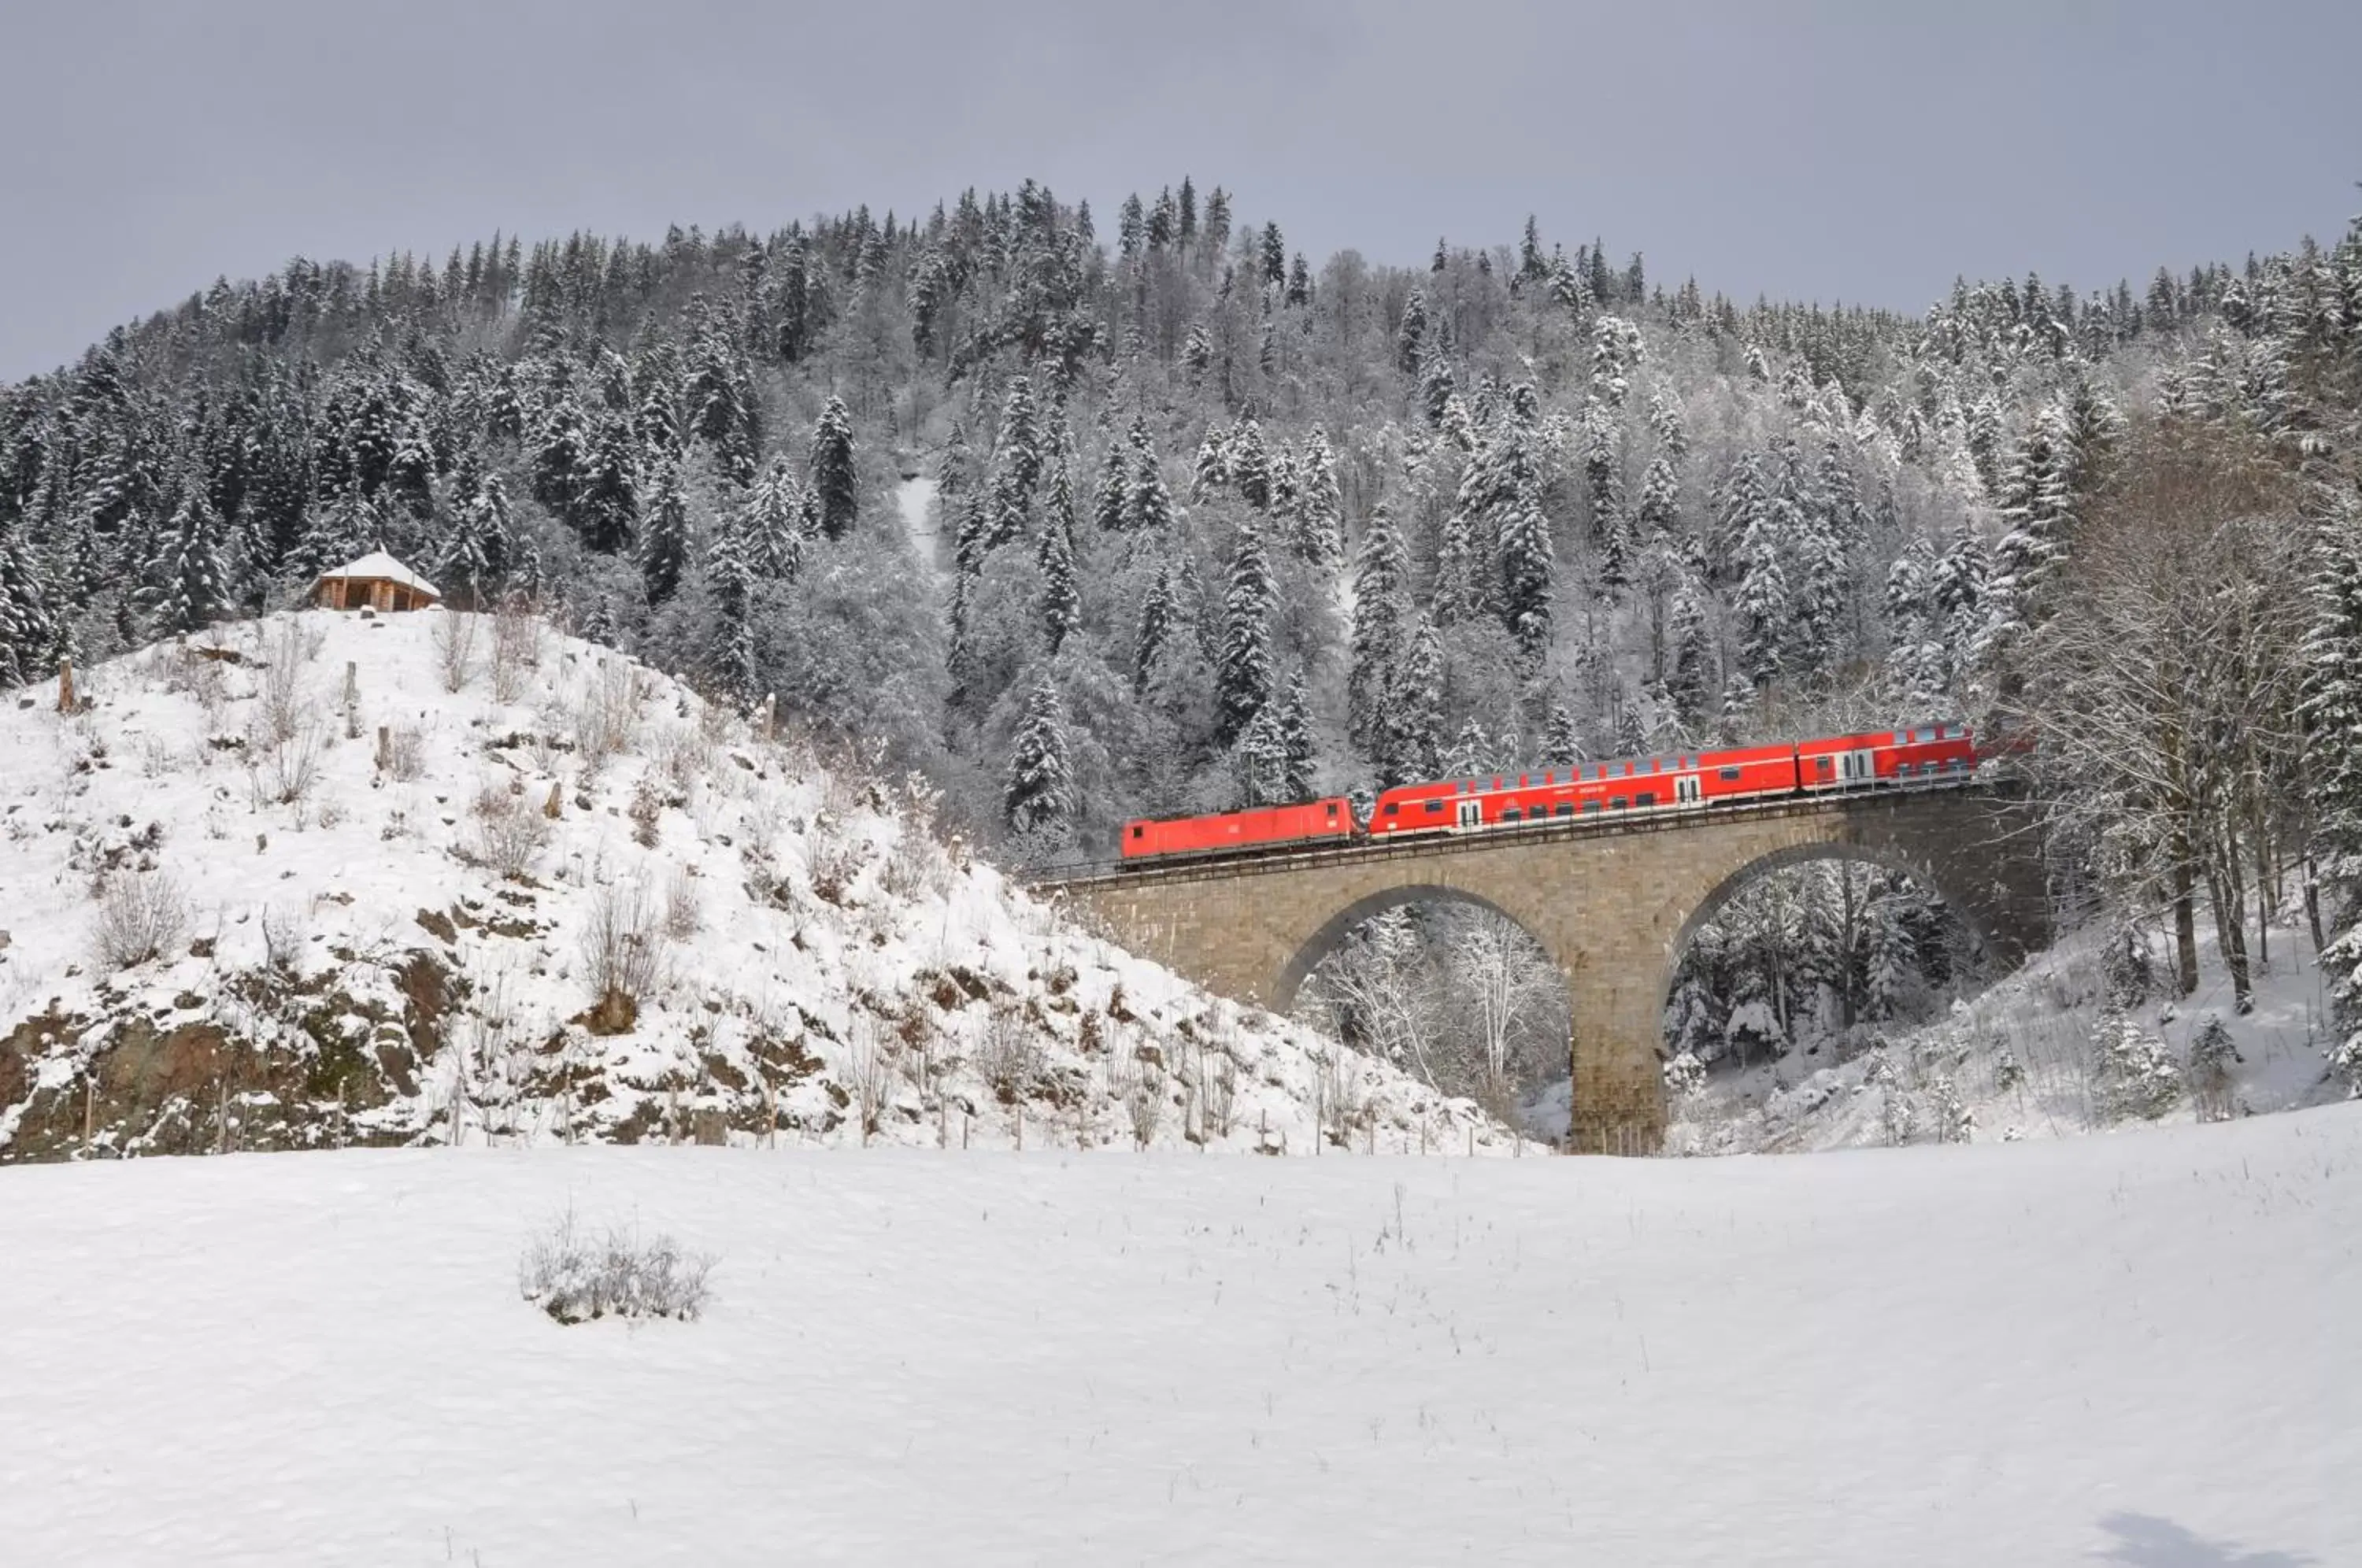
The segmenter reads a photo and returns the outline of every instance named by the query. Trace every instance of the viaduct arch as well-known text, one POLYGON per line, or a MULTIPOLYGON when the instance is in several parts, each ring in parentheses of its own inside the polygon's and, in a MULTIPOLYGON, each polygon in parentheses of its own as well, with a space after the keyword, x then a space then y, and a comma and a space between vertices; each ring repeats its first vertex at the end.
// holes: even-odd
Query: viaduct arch
POLYGON ((2050 927, 2036 814, 2021 795, 1981 787, 1788 800, 1727 810, 1576 823, 1380 846, 1368 845, 1045 879, 1036 886, 1096 918, 1115 939, 1217 992, 1250 1004, 1286 1012, 1317 964, 1361 920, 1399 903, 1436 898, 1472 902, 1506 915, 1534 936, 1567 978, 1573 1021, 1572 1149, 1585 1153, 1648 1153, 1660 1146, 1666 1121, 1660 1057, 1662 1010, 1677 959, 1694 932, 1753 879, 1786 866, 1829 857, 1866 860, 1923 878, 1959 911, 1992 958, 2013 965, 2047 942, 2050 927))

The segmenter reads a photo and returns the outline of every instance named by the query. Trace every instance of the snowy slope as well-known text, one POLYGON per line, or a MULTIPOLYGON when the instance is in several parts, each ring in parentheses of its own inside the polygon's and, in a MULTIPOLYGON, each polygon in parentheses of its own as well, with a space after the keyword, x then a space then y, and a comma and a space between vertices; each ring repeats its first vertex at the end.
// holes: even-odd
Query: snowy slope
POLYGON ((2362 1279, 2362 1106, 2137 1136, 1727 1161, 1257 1161, 1192 1156, 669 1148, 404 1151, 27 1167, 0 1172, 0 1322, 9 1326, 0 1441, 0 1560, 47 1564, 1158 1563, 2149 1564, 2331 1565, 2362 1561, 2362 1359, 2346 1353, 2362 1279), (559 1326, 517 1297, 514 1266, 524 1242, 567 1208, 718 1254, 713 1301, 701 1321, 559 1326))
POLYGON ((435 612, 376 618, 316 612, 221 627, 187 646, 164 644, 82 675, 83 712, 61 716, 51 690, 18 694, 0 720, 0 1159, 419 1142, 779 1141, 1089 1146, 1189 1140, 1308 1154, 1317 1118, 1347 1145, 1510 1153, 1513 1141, 1477 1113, 1297 1026, 1232 1006, 1079 931, 930 831, 923 787, 862 782, 859 758, 822 760, 804 743, 774 739, 624 657, 538 625, 435 612), (100 952, 111 909, 116 933, 162 910, 161 953, 100 952))
MULTIPOLYGON (((2098 1044, 2106 1024, 2096 927, 2075 933, 1931 1026, 1893 1030, 1882 1052, 1842 1051, 1834 1039, 1741 1073, 1717 1075, 1694 1097, 1674 1099, 1667 1147, 1679 1154, 1808 1151, 1940 1140, 1950 1130, 1965 1141, 2042 1139, 2133 1126, 2255 1115, 2327 1104, 2345 1098, 2346 1087, 2327 1064, 2336 1040, 2325 981, 2302 926, 2272 929, 2269 964, 2255 973, 2253 1010, 2241 1016, 2211 931, 2201 930, 2199 988, 2189 998, 2153 997, 2127 1010, 2130 1021, 2159 1042, 2184 1083, 2153 1118, 2111 1115, 2098 1044), (2209 1020, 2220 1020, 2238 1052, 2212 1092, 2192 1092, 2189 1070, 2191 1046, 2209 1020)), ((2160 935, 2152 955, 2160 990, 2170 963, 2160 935)), ((1533 1120, 1566 1115, 1562 1102, 1536 1108, 1533 1120)))

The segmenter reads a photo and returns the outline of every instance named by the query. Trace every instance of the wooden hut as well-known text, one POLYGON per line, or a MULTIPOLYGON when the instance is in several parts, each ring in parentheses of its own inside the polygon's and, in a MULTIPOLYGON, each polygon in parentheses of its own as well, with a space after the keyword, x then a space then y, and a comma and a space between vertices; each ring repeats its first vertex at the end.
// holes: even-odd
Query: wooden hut
POLYGON ((370 608, 381 612, 397 612, 424 608, 441 600, 440 592, 411 569, 381 549, 320 576, 314 588, 315 603, 326 609, 352 609, 370 608))

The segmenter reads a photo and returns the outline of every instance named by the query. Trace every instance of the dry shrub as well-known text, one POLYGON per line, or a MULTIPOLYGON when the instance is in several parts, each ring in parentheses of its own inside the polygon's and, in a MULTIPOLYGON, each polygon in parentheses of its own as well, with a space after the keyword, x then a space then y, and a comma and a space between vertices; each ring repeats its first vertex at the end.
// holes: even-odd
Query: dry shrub
POLYGON ((537 668, 542 656, 542 621, 522 599, 513 595, 502 602, 493 617, 491 649, 491 674, 494 698, 504 704, 516 701, 528 687, 530 672, 537 668))
POLYGON ((281 732, 267 706, 262 721, 248 734, 245 755, 252 801, 257 808, 269 804, 301 804, 316 784, 331 734, 306 709, 300 709, 292 728, 281 732))
POLYGON ((395 780, 414 781, 423 777, 425 769, 424 731, 415 726, 402 726, 389 731, 381 764, 384 771, 395 780))
POLYGON ((1166 1075, 1159 1065, 1137 1058, 1110 1074, 1110 1088, 1122 1106, 1138 1149, 1148 1149, 1160 1127, 1166 1105, 1166 1075))
POLYGON ((581 1229, 570 1210, 544 1235, 527 1244, 519 1264, 519 1293, 561 1323, 575 1323, 604 1317, 697 1319, 711 1299, 710 1277, 716 1261, 712 1256, 688 1253, 666 1234, 645 1240, 617 1229, 595 1239, 581 1229))
POLYGON ((1031 1090, 1041 1075, 1043 1058, 1032 1024, 1020 1008, 998 1006, 989 1016, 977 1055, 977 1068, 988 1087, 1003 1104, 1013 1104, 1031 1090))
POLYGON ((444 690, 456 694, 464 689, 472 669, 478 636, 477 615, 457 611, 437 611, 433 631, 433 645, 444 690))
POLYGON ((890 1105, 900 1042, 865 1012, 854 1017, 850 1067, 854 1098, 860 1119, 862 1142, 879 1132, 883 1116, 890 1105))
POLYGON ((509 880, 526 878, 549 833, 548 821, 540 809, 520 793, 490 783, 480 790, 470 812, 474 821, 474 859, 509 880))
POLYGON ((588 767, 595 767, 609 757, 629 752, 637 736, 642 690, 638 673, 621 658, 610 656, 602 660, 598 675, 577 701, 572 715, 577 745, 588 767))
POLYGON ((304 628, 292 622, 283 624, 267 642, 257 695, 259 706, 259 730, 267 745, 287 741, 312 723, 312 705, 301 667, 317 654, 316 645, 308 645, 304 628))
POLYGON ((659 842, 661 815, 665 801, 653 776, 644 774, 636 783, 627 809, 627 815, 633 825, 632 836, 635 842, 645 848, 656 848, 659 842))
POLYGON ((685 867, 676 869, 668 886, 664 923, 665 935, 675 941, 685 941, 696 935, 701 926, 701 900, 695 878, 685 867))
POLYGON ((188 924, 187 899, 176 881, 161 873, 121 874, 110 875, 100 889, 94 942, 100 963, 109 971, 119 971, 169 955, 178 947, 188 924))
POLYGON ((612 1031, 626 1027, 636 1018, 640 1003, 657 988, 662 975, 664 934, 644 888, 636 882, 603 886, 594 894, 590 917, 582 938, 582 951, 597 1012, 612 1031))

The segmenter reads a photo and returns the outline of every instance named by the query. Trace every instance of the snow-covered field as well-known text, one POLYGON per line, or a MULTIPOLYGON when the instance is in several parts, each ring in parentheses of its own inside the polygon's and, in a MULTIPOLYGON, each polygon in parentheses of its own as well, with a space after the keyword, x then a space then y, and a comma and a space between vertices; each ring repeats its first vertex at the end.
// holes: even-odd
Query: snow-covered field
POLYGON ((682 1148, 378 1151, 18 1167, 0 1173, 0 1561, 28 1563, 1379 1563, 2216 1564, 2264 1568, 2362 1562, 2362 1359, 2349 1353, 2362 1283, 2362 1106, 2032 1145, 1704 1161, 1261 1161, 1216 1155, 682 1148), (720 1259, 702 1320, 560 1327, 517 1296, 514 1266, 526 1240, 568 1207, 582 1221, 666 1232, 720 1259))

